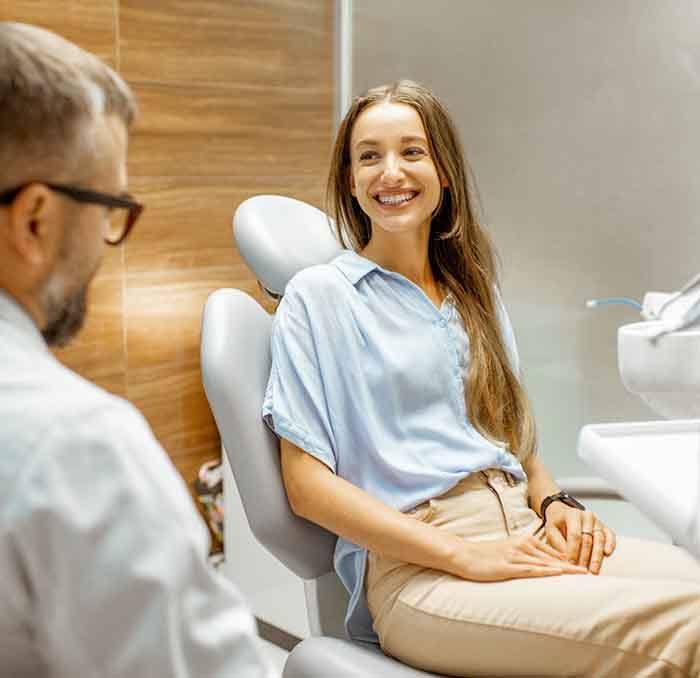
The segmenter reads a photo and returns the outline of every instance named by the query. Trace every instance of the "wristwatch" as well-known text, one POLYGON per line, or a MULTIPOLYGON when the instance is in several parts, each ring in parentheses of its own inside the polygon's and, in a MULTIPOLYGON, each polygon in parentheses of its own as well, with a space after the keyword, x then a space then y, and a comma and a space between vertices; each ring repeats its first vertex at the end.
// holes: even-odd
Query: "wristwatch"
POLYGON ((585 510, 585 506, 572 496, 563 491, 546 497, 541 503, 540 514, 542 518, 542 523, 538 529, 538 532, 543 529, 546 523, 546 511, 550 504, 557 501, 561 502, 570 507, 580 510, 585 510))

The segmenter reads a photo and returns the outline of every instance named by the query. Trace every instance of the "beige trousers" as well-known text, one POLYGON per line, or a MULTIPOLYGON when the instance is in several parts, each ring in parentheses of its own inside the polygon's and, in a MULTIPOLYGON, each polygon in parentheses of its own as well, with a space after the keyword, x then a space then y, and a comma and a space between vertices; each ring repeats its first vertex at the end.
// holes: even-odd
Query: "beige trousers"
MULTIPOLYGON (((615 552, 605 560, 600 575, 567 575, 483 583, 464 580, 443 572, 369 554, 366 582, 368 604, 383 651, 410 665, 438 673, 457 676, 571 676, 629 678, 700 676, 700 565, 682 550, 665 544, 620 538, 615 552)), ((473 541, 501 539, 511 535, 533 533, 541 521, 527 506, 527 482, 518 483, 501 471, 490 470, 470 475, 447 493, 418 506, 412 513, 414 518, 473 541)))

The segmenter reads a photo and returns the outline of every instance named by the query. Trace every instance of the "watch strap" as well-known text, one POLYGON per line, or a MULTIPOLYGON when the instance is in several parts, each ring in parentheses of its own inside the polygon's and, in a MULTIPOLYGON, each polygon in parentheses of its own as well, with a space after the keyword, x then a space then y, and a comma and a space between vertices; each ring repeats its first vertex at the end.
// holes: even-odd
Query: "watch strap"
POLYGON ((538 529, 537 532, 541 531, 546 525, 546 512, 548 507, 554 502, 558 501, 563 503, 566 505, 579 510, 585 510, 585 506, 572 496, 565 492, 560 492, 548 496, 542 501, 540 509, 540 515, 542 518, 542 523, 538 529))

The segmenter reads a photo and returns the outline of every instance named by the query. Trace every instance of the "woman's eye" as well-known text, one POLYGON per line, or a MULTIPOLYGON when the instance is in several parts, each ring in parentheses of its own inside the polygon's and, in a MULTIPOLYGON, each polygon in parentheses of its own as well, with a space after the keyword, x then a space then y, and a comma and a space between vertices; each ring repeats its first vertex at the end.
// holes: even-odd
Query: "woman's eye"
POLYGON ((406 149, 405 154, 411 156, 415 157, 417 156, 424 155, 425 153, 423 149, 418 147, 413 147, 406 149))
POLYGON ((376 152, 370 151, 366 151, 360 155, 360 160, 362 161, 366 161, 375 159, 377 156, 376 152))

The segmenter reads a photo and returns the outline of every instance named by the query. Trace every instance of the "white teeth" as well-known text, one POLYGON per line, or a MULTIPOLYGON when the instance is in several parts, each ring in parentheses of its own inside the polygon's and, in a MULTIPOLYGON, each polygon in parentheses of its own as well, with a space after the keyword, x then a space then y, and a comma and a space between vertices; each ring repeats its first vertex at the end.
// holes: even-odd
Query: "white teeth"
POLYGON ((402 194, 386 195, 378 195, 377 198, 382 204, 398 205, 411 199, 417 195, 415 191, 402 194))

